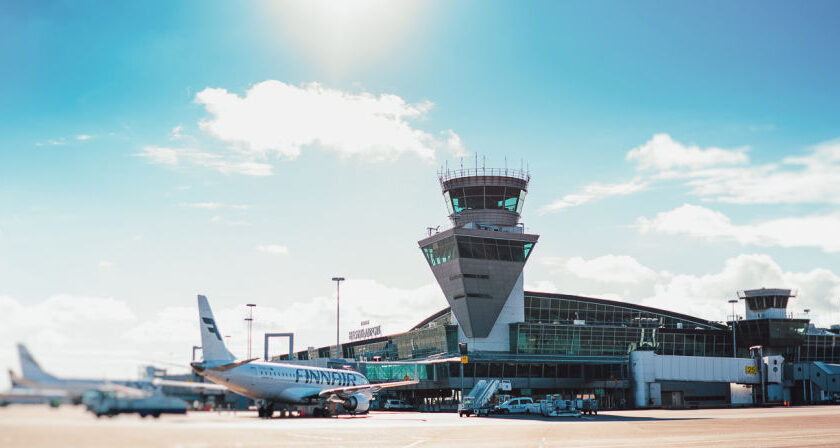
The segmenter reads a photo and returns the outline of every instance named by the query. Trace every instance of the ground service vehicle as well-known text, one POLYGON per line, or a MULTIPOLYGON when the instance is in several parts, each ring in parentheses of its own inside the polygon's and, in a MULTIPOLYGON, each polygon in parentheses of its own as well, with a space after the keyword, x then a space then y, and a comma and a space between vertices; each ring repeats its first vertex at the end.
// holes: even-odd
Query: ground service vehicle
POLYGON ((185 414, 188 407, 187 403, 177 398, 166 396, 158 392, 154 392, 143 395, 126 393, 116 390, 104 388, 105 389, 92 389, 84 393, 83 398, 85 406, 98 417, 105 416, 112 417, 119 414, 128 413, 138 413, 141 417, 152 416, 156 418, 163 414, 185 414))
POLYGON ((495 413, 504 414, 508 414, 523 413, 528 414, 541 412, 539 403, 535 403, 533 399, 529 397, 517 397, 509 399, 498 405, 494 409, 495 413))
POLYGON ((408 410, 412 409, 412 406, 408 404, 401 400, 395 399, 387 399, 383 405, 383 409, 388 410, 408 410))
POLYGON ((559 395, 547 395, 545 401, 541 401, 540 405, 541 407, 540 413, 544 416, 551 417, 557 417, 569 416, 581 418, 582 414, 577 405, 578 400, 568 400, 564 399, 559 395))

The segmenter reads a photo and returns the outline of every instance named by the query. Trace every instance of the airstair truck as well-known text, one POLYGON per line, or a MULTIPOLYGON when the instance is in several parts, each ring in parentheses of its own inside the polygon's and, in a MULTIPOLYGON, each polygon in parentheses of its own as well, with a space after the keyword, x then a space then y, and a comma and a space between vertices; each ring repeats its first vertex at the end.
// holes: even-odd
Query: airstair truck
POLYGON ((472 415, 481 416, 489 415, 495 409, 491 402, 491 398, 501 389, 507 391, 511 390, 511 386, 510 381, 506 380, 492 379, 481 379, 475 385, 471 391, 464 397, 462 402, 459 406, 458 411, 460 417, 468 417, 472 415))

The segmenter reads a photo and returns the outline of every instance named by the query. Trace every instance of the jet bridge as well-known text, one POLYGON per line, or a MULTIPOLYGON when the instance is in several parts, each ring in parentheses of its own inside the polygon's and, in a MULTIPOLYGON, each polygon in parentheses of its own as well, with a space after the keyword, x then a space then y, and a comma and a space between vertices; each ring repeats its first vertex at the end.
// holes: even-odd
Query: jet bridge
POLYGON ((801 382, 803 402, 814 402, 825 401, 840 395, 840 364, 832 364, 820 362, 798 362, 793 365, 792 373, 793 380, 799 384, 801 382))
MULTIPOLYGON (((732 358, 658 355, 651 351, 636 350, 630 353, 631 374, 633 379, 634 399, 635 407, 662 406, 660 381, 705 382, 749 384, 762 384, 762 375, 757 360, 753 358, 732 358)), ((781 369, 768 372, 772 376, 765 376, 764 382, 781 383, 781 369)), ((764 363, 781 361, 776 357, 765 357, 764 363)))

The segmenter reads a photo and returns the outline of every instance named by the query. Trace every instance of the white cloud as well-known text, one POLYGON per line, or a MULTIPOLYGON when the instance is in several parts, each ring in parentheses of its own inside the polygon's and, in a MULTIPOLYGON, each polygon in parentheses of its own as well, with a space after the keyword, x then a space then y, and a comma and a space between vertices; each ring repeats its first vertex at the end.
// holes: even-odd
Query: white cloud
POLYGON ((265 163, 257 162, 247 158, 236 160, 231 160, 224 156, 212 153, 186 148, 174 148, 154 146, 146 146, 137 156, 149 159, 152 163, 173 166, 178 166, 182 159, 191 164, 214 169, 223 174, 240 174, 254 176, 267 176, 272 174, 272 165, 265 163))
POLYGON ((707 200, 743 204, 814 203, 840 204, 840 141, 836 140, 817 145, 809 149, 805 155, 785 158, 778 164, 770 164, 734 169, 703 170, 691 173, 686 173, 681 176, 688 179, 686 184, 692 188, 691 193, 707 200))
POLYGON ((66 140, 63 138, 59 138, 61 139, 50 139, 42 142, 38 142, 37 141, 36 146, 58 146, 67 144, 66 140))
POLYGON ((178 151, 171 148, 154 146, 148 146, 143 148, 143 152, 136 155, 147 158, 153 163, 173 166, 178 165, 178 151))
POLYGON ((560 211, 566 208, 578 206, 590 202, 613 196, 625 196, 646 189, 648 185, 647 181, 643 181, 638 177, 626 183, 608 184, 593 183, 582 187, 580 191, 565 196, 560 199, 540 208, 538 213, 543 214, 560 211))
MULTIPOLYGON (((273 79, 253 85, 243 97, 220 88, 208 88, 196 94, 196 102, 205 106, 211 117, 200 122, 200 127, 221 140, 243 146, 239 149, 257 156, 274 155, 289 159, 297 157, 305 146, 316 145, 336 151, 344 156, 356 155, 376 159, 390 159, 404 153, 412 153, 424 160, 433 160, 435 148, 445 144, 426 132, 414 128, 408 121, 424 119, 433 104, 427 101, 411 104, 396 95, 385 94, 377 96, 366 92, 356 94, 328 88, 316 83, 294 86, 273 79)), ((451 132, 448 137, 449 144, 460 144, 451 132)))
MULTIPOLYGON (((136 378, 138 366, 156 361, 181 363, 187 370, 191 346, 200 344, 195 296, 188 297, 148 318, 139 319, 125 302, 111 298, 58 295, 36 303, 28 304, 10 297, 0 295, 0 339, 7 342, 0 345, 0 366, 19 368, 14 342, 25 342, 45 369, 59 376, 106 379, 136 378)), ((447 307, 446 301, 435 283, 412 289, 391 288, 368 279, 348 279, 341 287, 341 339, 347 341, 347 331, 358 326, 361 320, 369 320, 381 325, 386 334, 405 331, 433 313, 447 307)), ((258 302, 254 315, 254 336, 271 331, 295 332, 296 351, 306 347, 335 344, 335 296, 331 295, 293 299, 282 297, 283 302, 272 306, 258 302)), ((235 302, 210 294, 210 298, 219 327, 233 353, 245 357, 247 334, 241 319, 246 315, 244 306, 224 306, 235 302)), ((254 342, 254 353, 261 355, 261 343, 254 342)), ((1 386, 6 377, 0 377, 1 386)))
POLYGON ((242 204, 226 204, 219 202, 210 201, 208 202, 182 203, 181 206, 191 208, 203 209, 208 210, 215 210, 225 208, 233 209, 238 210, 248 210, 252 208, 252 205, 242 204))
POLYGON ((744 149, 733 150, 711 147, 703 149, 697 146, 686 146, 674 140, 667 134, 656 134, 646 143, 629 151, 626 156, 627 160, 637 162, 638 168, 644 170, 653 169, 662 171, 678 168, 688 168, 695 169, 723 165, 742 164, 749 161, 744 149))
POLYGON ((442 132, 446 137, 446 144, 448 148, 453 154, 456 157, 464 157, 469 155, 465 148, 461 139, 459 135, 450 129, 442 132))
POLYGON ((184 137, 183 133, 183 127, 180 125, 176 125, 170 132, 170 139, 175 140, 180 139, 184 137))
MULTIPOLYGON (((7 296, 0 296, 0 337, 4 342, 0 347, 0 365, 18 370, 19 366, 14 342, 26 343, 37 359, 41 360, 43 367, 56 373, 71 376, 93 371, 98 379, 117 372, 114 368, 115 359, 123 357, 132 350, 120 345, 118 335, 137 320, 135 314, 124 302, 112 298, 102 297, 76 296, 63 294, 52 296, 34 304, 27 304, 7 296), (78 355, 84 352, 90 353, 86 360, 81 360, 78 355)), ((136 365, 130 372, 136 371, 136 365)))
POLYGON ((93 136, 86 134, 81 134, 76 136, 76 139, 80 141, 85 141, 90 139, 94 137, 93 136))
POLYGON ((109 270, 113 268, 113 262, 105 260, 101 260, 98 264, 99 268, 103 270, 109 270))
POLYGON ((251 224, 250 222, 242 220, 227 220, 218 215, 214 215, 209 221, 212 223, 217 223, 222 224, 233 227, 250 226, 251 224))
POLYGON ((193 208, 206 209, 217 209, 223 205, 222 203, 218 202, 202 202, 198 203, 193 203, 181 204, 184 206, 193 208))
MULTIPOLYGON (((721 272, 702 276, 688 275, 677 275, 664 282, 657 283, 654 287, 654 294, 642 300, 642 304, 693 314, 713 320, 723 320, 725 315, 730 313, 726 300, 734 297, 737 290, 767 287, 776 287, 798 289, 799 297, 791 301, 788 311, 797 313, 806 308, 812 308, 812 318, 819 324, 825 326, 832 324, 837 315, 836 311, 840 303, 840 277, 824 269, 817 269, 807 272, 786 272, 768 255, 744 255, 727 259, 721 272)), ((743 304, 738 304, 739 313, 743 314, 743 304)))
POLYGON ((255 247, 258 251, 275 255, 279 255, 288 254, 288 249, 286 246, 273 244, 261 244, 255 247))
POLYGON ((526 291, 540 292, 557 293, 559 292, 559 289, 555 282, 548 280, 539 280, 534 283, 526 283, 524 287, 526 291))
MULTIPOLYGON (((797 314, 807 308, 812 309, 811 317, 820 327, 840 322, 840 277, 826 269, 819 268, 804 272, 787 272, 767 254, 743 254, 726 260, 719 271, 706 274, 674 274, 665 270, 659 271, 640 264, 631 257, 626 257, 624 265, 636 270, 644 275, 623 277, 640 279, 638 283, 615 282, 616 277, 611 277, 609 268, 601 270, 587 269, 582 278, 569 269, 568 262, 578 257, 567 260, 551 256, 542 262, 558 268, 552 273, 555 277, 550 283, 561 282, 565 293, 636 303, 717 321, 722 320, 732 312, 727 300, 735 297, 738 290, 772 287, 797 289, 800 295, 790 302, 788 311, 797 314)), ((607 260, 625 257, 621 256, 606 255, 588 261, 607 260)), ((743 304, 739 304, 736 309, 743 315, 743 304)))
POLYGON ((641 264, 634 258, 629 256, 609 254, 588 260, 580 257, 573 257, 565 262, 565 268, 571 273, 581 278, 606 282, 625 283, 638 283, 655 277, 657 273, 651 269, 641 264))
POLYGON ((840 252, 840 213, 773 219, 754 224, 736 225, 725 214, 700 206, 685 204, 673 210, 659 213, 652 219, 641 217, 636 221, 641 232, 654 232, 668 234, 683 234, 702 239, 713 241, 733 241, 746 245, 790 247, 817 247, 826 252, 840 252))

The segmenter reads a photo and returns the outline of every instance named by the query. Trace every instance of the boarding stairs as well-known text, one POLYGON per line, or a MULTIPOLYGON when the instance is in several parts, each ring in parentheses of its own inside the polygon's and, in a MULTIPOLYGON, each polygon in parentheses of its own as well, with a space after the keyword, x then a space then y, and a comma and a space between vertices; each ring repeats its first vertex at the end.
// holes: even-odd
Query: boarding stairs
POLYGON ((500 388, 504 390, 510 390, 510 382, 497 379, 480 379, 475 384, 468 394, 464 396, 462 404, 459 407, 459 414, 464 415, 468 415, 472 414, 479 415, 484 415, 489 414, 493 406, 490 401, 500 388))

